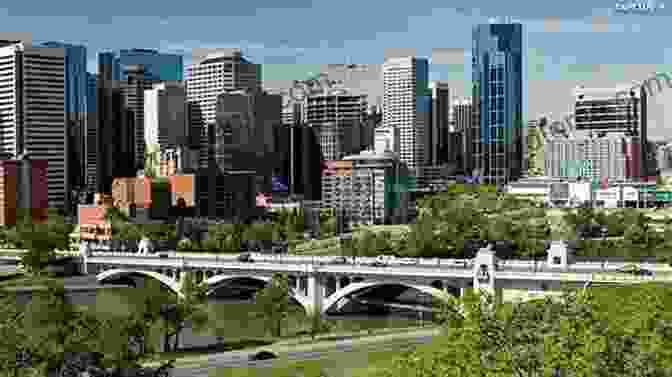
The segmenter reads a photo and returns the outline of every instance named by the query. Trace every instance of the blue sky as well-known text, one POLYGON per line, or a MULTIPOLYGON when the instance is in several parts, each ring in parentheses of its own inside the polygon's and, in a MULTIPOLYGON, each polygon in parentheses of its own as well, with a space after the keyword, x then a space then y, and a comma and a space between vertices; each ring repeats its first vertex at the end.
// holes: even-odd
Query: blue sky
MULTIPOLYGON (((382 63, 385 56, 413 49, 417 55, 432 58, 431 78, 451 81, 458 96, 463 95, 470 79, 470 65, 471 31, 474 24, 487 23, 490 17, 508 16, 524 25, 527 54, 525 61, 528 83, 525 107, 530 115, 563 112, 571 98, 570 88, 579 83, 589 86, 606 86, 645 79, 653 72, 672 72, 672 41, 669 37, 672 5, 649 15, 615 14, 616 0, 573 0, 551 1, 436 0, 386 2, 341 0, 335 1, 288 0, 282 1, 140 1, 118 0, 113 2, 69 1, 35 3, 9 0, 0 5, 0 21, 3 31, 31 32, 35 41, 53 40, 84 44, 88 47, 91 72, 95 70, 95 56, 99 51, 134 47, 159 49, 165 51, 188 54, 195 47, 241 47, 251 59, 264 64, 264 78, 271 80, 289 80, 299 78, 323 64, 349 62, 367 64, 382 63), (438 53, 436 49, 452 49, 450 53, 438 53)), ((664 108, 658 118, 650 122, 663 129, 664 108)), ((656 101, 669 102, 672 96, 662 93, 656 101)))

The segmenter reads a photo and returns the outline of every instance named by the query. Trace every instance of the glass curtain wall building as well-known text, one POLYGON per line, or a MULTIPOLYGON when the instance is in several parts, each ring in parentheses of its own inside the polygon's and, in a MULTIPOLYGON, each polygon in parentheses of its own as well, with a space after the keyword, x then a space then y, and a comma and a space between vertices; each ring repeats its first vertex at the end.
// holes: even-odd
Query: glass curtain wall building
POLYGON ((473 31, 473 92, 474 120, 470 135, 473 145, 472 166, 474 170, 473 174, 481 176, 488 182, 499 185, 517 179, 521 176, 523 165, 523 142, 522 101, 523 97, 522 72, 522 25, 517 23, 477 25, 473 31))
POLYGON ((66 123, 68 139, 68 161, 69 181, 72 188, 80 188, 85 185, 85 149, 86 117, 87 109, 86 105, 87 91, 87 52, 85 46, 75 45, 59 42, 44 42, 42 47, 63 48, 65 52, 65 103, 66 123))
POLYGON ((118 81, 128 79, 128 67, 133 66, 142 65, 145 70, 145 80, 154 81, 182 81, 184 68, 183 63, 183 59, 182 55, 161 53, 155 50, 145 49, 127 49, 121 50, 117 53, 106 53, 106 58, 112 66, 112 79, 118 81))

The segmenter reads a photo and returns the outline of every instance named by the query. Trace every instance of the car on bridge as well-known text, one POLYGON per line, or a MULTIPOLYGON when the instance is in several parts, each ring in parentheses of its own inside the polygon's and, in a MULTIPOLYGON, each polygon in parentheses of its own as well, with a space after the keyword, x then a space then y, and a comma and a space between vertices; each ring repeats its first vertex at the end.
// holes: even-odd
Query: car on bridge
POLYGON ((401 259, 396 259, 395 262, 401 265, 418 265, 420 261, 420 259, 418 258, 399 258, 401 259))
POLYGON ((620 272, 634 275, 639 276, 652 276, 654 275, 653 271, 646 269, 644 269, 637 265, 633 264, 629 264, 617 270, 620 272))
POLYGON ((396 258, 397 257, 395 257, 391 255, 378 255, 375 260, 371 265, 371 266, 378 267, 384 267, 394 263, 396 258))
POLYGON ((335 257, 329 262, 332 264, 347 264, 348 262, 347 258, 342 256, 337 256, 339 257, 335 257))
POLYGON ((237 260, 240 262, 250 263, 254 262, 254 259, 252 258, 252 254, 248 252, 238 255, 237 260))

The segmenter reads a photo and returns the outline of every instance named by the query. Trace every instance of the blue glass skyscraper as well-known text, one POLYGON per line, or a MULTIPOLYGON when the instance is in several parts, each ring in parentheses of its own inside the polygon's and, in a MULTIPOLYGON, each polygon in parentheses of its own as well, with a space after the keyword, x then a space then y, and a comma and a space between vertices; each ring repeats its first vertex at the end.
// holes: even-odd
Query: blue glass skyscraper
POLYGON ((65 102, 66 124, 68 135, 68 144, 69 183, 72 188, 81 187, 85 182, 85 165, 84 160, 87 104, 87 54, 85 46, 75 45, 59 42, 44 42, 42 47, 63 48, 65 52, 65 102))
POLYGON ((149 81, 183 81, 183 59, 182 55, 160 53, 155 50, 141 49, 124 49, 117 53, 109 52, 99 54, 99 63, 112 64, 112 79, 118 81, 127 79, 126 68, 132 65, 142 65, 145 71, 145 79, 149 81))
POLYGON ((522 115, 523 87, 522 56, 523 52, 522 39, 522 25, 517 23, 477 25, 473 31, 473 56, 472 61, 473 73, 473 102, 475 114, 474 124, 469 135, 471 160, 470 167, 489 182, 500 184, 518 178, 522 173, 523 149, 523 128, 522 115))
POLYGON ((97 172, 96 169, 98 156, 97 139, 98 129, 97 102, 97 75, 93 73, 87 73, 87 120, 85 148, 85 165, 86 177, 85 181, 87 187, 92 189, 96 187, 97 172))

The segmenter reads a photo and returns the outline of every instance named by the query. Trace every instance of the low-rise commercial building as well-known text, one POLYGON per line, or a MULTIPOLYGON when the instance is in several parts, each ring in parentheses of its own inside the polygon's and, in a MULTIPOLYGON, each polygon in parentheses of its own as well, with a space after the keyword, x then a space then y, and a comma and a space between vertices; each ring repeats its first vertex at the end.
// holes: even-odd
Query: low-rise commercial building
POLYGON ((48 160, 33 160, 27 158, 19 160, 9 159, 0 160, 0 225, 15 225, 19 217, 25 215, 31 216, 33 222, 40 222, 46 220, 49 207, 48 196, 47 172, 48 160))

